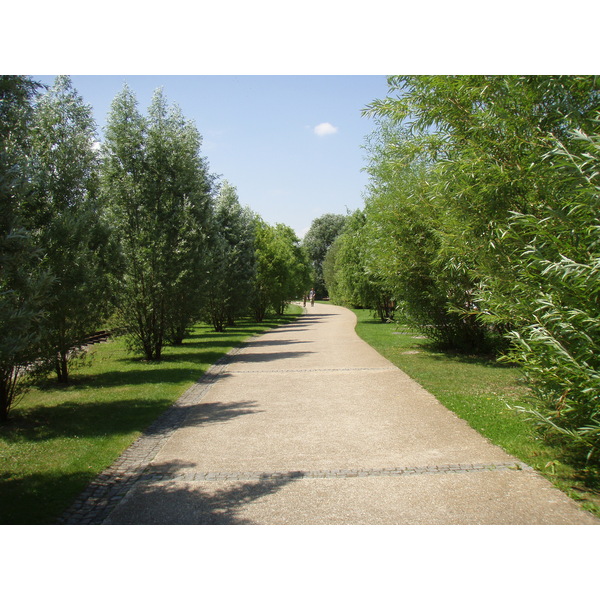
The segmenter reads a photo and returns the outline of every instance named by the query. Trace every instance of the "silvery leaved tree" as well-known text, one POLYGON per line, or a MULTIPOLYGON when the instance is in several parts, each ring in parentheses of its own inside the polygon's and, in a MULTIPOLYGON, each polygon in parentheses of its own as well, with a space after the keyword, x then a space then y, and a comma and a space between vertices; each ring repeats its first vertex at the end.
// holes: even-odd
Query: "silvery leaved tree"
POLYGON ((29 78, 18 76, 0 76, 0 422, 7 422, 10 411, 24 386, 28 366, 40 356, 39 342, 43 331, 44 317, 43 305, 50 280, 41 267, 42 254, 26 227, 23 208, 31 196, 30 175, 29 169, 31 148, 29 135, 32 113, 32 104, 40 86, 29 78))
POLYGON ((223 181, 213 205, 213 210, 211 218, 209 246, 207 256, 207 281, 202 312, 204 320, 213 326, 216 332, 222 332, 227 325, 233 325, 240 316, 246 314, 249 308, 255 266, 254 255, 254 215, 248 208, 241 206, 235 186, 223 181))
POLYGON ((186 329, 199 314, 205 270, 204 255, 211 183, 204 160, 199 155, 201 139, 194 125, 183 118, 178 108, 169 106, 161 90, 156 91, 146 118, 139 112, 134 94, 126 85, 113 101, 103 145, 102 190, 113 226, 119 239, 122 267, 118 282, 116 321, 127 337, 131 349, 141 353, 148 360, 160 360, 167 339, 179 344, 186 329))
POLYGON ((28 204, 27 218, 37 245, 43 248, 43 265, 53 277, 49 298, 45 303, 46 319, 45 333, 42 339, 44 360, 56 372, 59 382, 68 383, 70 362, 77 354, 77 346, 104 323, 107 317, 110 297, 109 273, 112 263, 110 229, 98 199, 98 158, 96 148, 95 125, 90 107, 84 104, 68 77, 60 76, 49 90, 38 99, 34 109, 31 131, 33 160, 32 177, 33 193, 28 204))

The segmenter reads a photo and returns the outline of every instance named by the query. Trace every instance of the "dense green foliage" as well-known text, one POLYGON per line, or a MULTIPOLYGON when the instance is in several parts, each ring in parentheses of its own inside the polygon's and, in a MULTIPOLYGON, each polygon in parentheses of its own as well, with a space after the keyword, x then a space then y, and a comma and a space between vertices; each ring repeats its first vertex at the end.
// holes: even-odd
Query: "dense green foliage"
POLYGON ((32 100, 39 86, 26 78, 14 76, 0 76, 0 422, 6 421, 11 407, 23 388, 23 376, 26 366, 39 356, 44 312, 43 307, 50 279, 41 268, 41 251, 36 245, 31 235, 25 228, 23 208, 32 195, 28 177, 31 150, 28 133, 32 118, 32 100))
POLYGON ((300 244, 299 240, 291 228, 280 224, 272 227, 257 217, 255 224, 255 238, 256 244, 255 254, 256 268, 252 301, 255 319, 259 322, 263 320, 267 310, 271 307, 277 315, 282 315, 290 299, 300 297, 310 285, 310 272, 309 261, 305 250, 300 244))
POLYGON ((90 107, 86 105, 73 89, 69 77, 59 77, 52 88, 40 98, 34 109, 31 133, 33 162, 32 175, 33 193, 24 211, 26 222, 35 242, 44 252, 42 266, 53 278, 44 307, 46 314, 44 333, 42 340, 42 363, 54 369, 61 383, 68 383, 69 363, 76 354, 73 349, 88 335, 100 327, 108 315, 110 250, 111 244, 110 230, 97 195, 98 183, 98 159, 94 149, 95 127, 90 107))
POLYGON ((246 313, 249 309, 254 271, 254 215, 250 210, 241 206, 236 189, 225 181, 220 190, 214 206, 211 227, 211 237, 208 252, 208 278, 204 306, 202 313, 206 321, 212 324, 216 331, 223 331, 226 325, 232 326, 237 318, 246 313))
MULTIPOLYGON (((598 342, 598 191, 600 88, 595 76, 410 76, 389 78, 389 97, 374 101, 364 112, 376 118, 377 129, 368 142, 370 183, 365 203, 358 250, 356 236, 341 237, 333 250, 333 279, 339 286, 351 281, 360 290, 356 274, 373 284, 383 281, 404 317, 440 346, 470 353, 507 354, 509 360, 520 362, 535 394, 535 402, 526 409, 551 439, 565 444, 565 452, 598 464, 600 448, 598 342)), ((344 301, 358 301, 345 293, 344 301)))
POLYGON ((303 238, 302 244, 306 251, 311 262, 313 271, 312 276, 314 289, 318 298, 322 298, 327 297, 329 293, 326 286, 323 274, 323 263, 330 247, 343 230, 346 220, 346 216, 329 213, 314 219, 309 230, 303 238))
POLYGON ((547 207, 538 218, 530 214, 514 213, 505 234, 524 248, 518 260, 519 270, 513 285, 513 303, 499 306, 498 310, 504 310, 522 325, 509 333, 513 344, 508 358, 524 366, 535 391, 537 408, 527 411, 561 438, 569 440, 567 452, 576 456, 582 454, 597 464, 600 457, 600 174, 600 134, 589 136, 582 133, 576 136, 582 145, 574 154, 560 146, 554 159, 557 171, 567 181, 573 178, 573 187, 556 208, 547 207))

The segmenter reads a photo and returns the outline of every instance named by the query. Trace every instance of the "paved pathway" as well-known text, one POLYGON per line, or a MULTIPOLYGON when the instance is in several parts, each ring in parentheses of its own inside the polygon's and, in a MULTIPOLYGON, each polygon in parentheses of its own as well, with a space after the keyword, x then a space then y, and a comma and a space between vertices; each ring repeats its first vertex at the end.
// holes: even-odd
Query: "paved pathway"
POLYGON ((92 485, 63 518, 64 523, 145 524, 596 524, 600 523, 526 465, 489 442, 443 406, 434 397, 360 339, 354 332, 355 318, 353 312, 331 305, 315 305, 295 322, 259 336, 218 363, 169 410, 92 485))

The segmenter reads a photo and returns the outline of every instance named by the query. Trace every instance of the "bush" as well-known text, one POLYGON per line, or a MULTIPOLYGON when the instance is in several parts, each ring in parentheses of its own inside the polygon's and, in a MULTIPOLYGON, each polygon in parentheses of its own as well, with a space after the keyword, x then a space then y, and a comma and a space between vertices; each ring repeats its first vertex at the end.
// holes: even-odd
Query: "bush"
POLYGON ((515 267, 520 279, 514 289, 514 303, 511 316, 523 325, 508 335, 514 344, 508 358, 521 364, 534 389, 536 408, 528 411, 545 430, 554 432, 560 440, 569 442, 570 453, 599 465, 600 449, 600 225, 600 136, 579 133, 575 136, 581 144, 579 153, 568 152, 560 144, 555 155, 550 157, 564 174, 562 194, 562 207, 554 210, 547 209, 544 219, 517 213, 512 215, 507 235, 521 239, 524 249, 515 267))

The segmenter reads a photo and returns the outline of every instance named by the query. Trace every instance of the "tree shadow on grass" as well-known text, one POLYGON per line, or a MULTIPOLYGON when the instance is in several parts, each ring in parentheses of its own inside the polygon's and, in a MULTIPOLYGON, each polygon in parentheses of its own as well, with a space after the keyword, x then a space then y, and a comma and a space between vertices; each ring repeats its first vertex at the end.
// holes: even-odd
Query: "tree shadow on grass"
POLYGON ((9 472, 0 474, 0 525, 35 525, 54 524, 59 515, 66 510, 81 491, 85 489, 95 474, 91 472, 77 472, 66 474, 44 473, 19 476, 9 472))
POLYGON ((53 406, 38 406, 14 417, 7 425, 0 428, 0 438, 9 443, 25 440, 32 441, 42 441, 57 438, 86 438, 107 437, 147 430, 155 434, 161 434, 181 425, 189 418, 192 425, 207 425, 211 423, 219 423, 256 412, 254 403, 250 401, 201 403, 188 405, 174 404, 166 399, 151 400, 140 398, 110 402, 66 402, 53 406))
MULTIPOLYGON (((139 413, 141 401, 128 401, 111 404, 116 411, 108 412, 105 404, 95 404, 81 405, 70 402, 60 406, 36 409, 33 415, 0 429, 0 435, 6 442, 27 440, 32 442, 48 440, 54 438, 77 438, 106 437, 134 432, 144 429, 146 434, 152 436, 168 434, 185 423, 190 426, 207 426, 213 423, 220 423, 256 412, 254 402, 213 403, 190 405, 173 405, 165 411, 166 401, 160 406, 155 403, 152 407, 153 413, 146 413, 146 424, 142 423, 139 413)), ((0 524, 40 524, 53 523, 73 502, 78 495, 83 492, 96 474, 95 470, 71 473, 49 471, 24 475, 17 472, 5 471, 0 473, 0 524)), ((112 485, 119 485, 121 481, 115 480, 112 485)), ((184 463, 177 463, 177 468, 181 468, 184 463)), ((119 458, 116 453, 112 460, 119 458)), ((101 492, 106 490, 102 485, 101 492)))
POLYGON ((151 400, 140 398, 133 398, 126 400, 107 402, 77 402, 67 401, 60 404, 48 406, 38 405, 30 409, 15 413, 7 425, 0 428, 0 438, 10 442, 22 440, 41 441, 57 438, 84 438, 120 435, 143 430, 172 404, 166 399, 151 400))
MULTIPOLYGON (((190 385, 201 378, 207 372, 208 366, 193 368, 160 368, 157 364, 156 368, 140 369, 133 369, 121 371, 109 371, 101 373, 85 375, 80 374, 73 376, 70 384, 63 389, 71 390, 83 390, 153 384, 157 385, 168 384, 176 384, 189 381, 190 385)), ((40 389, 61 389, 54 385, 40 386, 40 389)))
POLYGON ((483 354, 472 354, 456 352, 449 350, 441 350, 432 343, 427 342, 420 345, 422 349, 428 352, 428 358, 440 361, 449 361, 457 363, 482 366, 494 369, 517 369, 518 365, 508 362, 499 362, 496 356, 483 354))
MULTIPOLYGON (((187 362, 208 364, 212 364, 227 353, 223 348, 223 344, 213 346, 222 350, 211 351, 206 349, 203 344, 184 344, 176 347, 175 351, 164 350, 160 360, 150 361, 141 356, 127 356, 115 359, 117 362, 126 364, 135 365, 141 364, 146 365, 150 368, 174 362, 187 362)), ((229 347, 236 347, 234 343, 229 347)))
MULTIPOLYGON (((109 517, 105 524, 203 525, 230 525, 257 524, 239 515, 246 506, 262 498, 276 493, 283 487, 303 476, 301 472, 279 473, 277 477, 263 475, 256 481, 223 481, 213 482, 165 481, 155 482, 142 480, 136 484, 135 488, 113 512, 109 517)), ((181 467, 182 474, 190 464, 173 461, 152 466, 152 472, 175 474, 181 467)))
POLYGON ((124 365, 122 369, 92 373, 85 373, 74 371, 69 375, 69 383, 66 385, 58 383, 54 377, 36 381, 34 387, 42 391, 63 390, 82 390, 151 384, 176 384, 188 381, 192 384, 200 379, 212 365, 225 356, 224 352, 206 352, 201 354, 191 352, 165 357, 161 362, 148 362, 138 358, 127 357, 114 359, 116 363, 120 363, 124 365), (174 363, 189 363, 188 367, 180 367, 170 366, 174 363))

